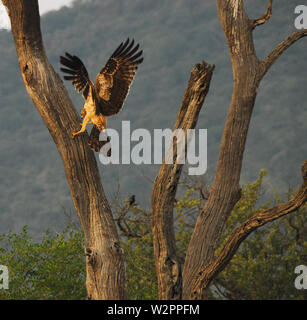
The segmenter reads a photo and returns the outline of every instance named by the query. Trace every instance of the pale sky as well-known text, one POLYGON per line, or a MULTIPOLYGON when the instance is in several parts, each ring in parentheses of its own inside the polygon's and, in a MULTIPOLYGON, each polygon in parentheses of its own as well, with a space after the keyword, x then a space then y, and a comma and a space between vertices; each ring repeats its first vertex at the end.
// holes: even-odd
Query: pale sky
MULTIPOLYGON (((38 3, 39 1, 40 14, 43 14, 51 10, 56 10, 66 5, 66 6, 70 4, 73 0, 51 0, 53 1, 47 0, 39 0, 38 3)), ((10 23, 5 9, 1 1, 0 2, 0 29, 4 29, 2 28, 9 29, 10 27, 10 23)))

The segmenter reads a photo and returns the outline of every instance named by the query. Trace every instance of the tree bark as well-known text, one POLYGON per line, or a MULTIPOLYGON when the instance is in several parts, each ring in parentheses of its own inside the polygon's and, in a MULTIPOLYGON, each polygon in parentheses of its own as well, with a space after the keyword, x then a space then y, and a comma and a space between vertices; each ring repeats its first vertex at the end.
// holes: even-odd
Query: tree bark
MULTIPOLYGON (((224 129, 216 171, 216 175, 211 189, 209 198, 202 212, 198 218, 195 227, 187 252, 183 273, 183 298, 190 298, 192 281, 196 273, 202 268, 212 259, 217 242, 223 226, 237 201, 240 199, 241 193, 239 182, 245 143, 259 83, 257 72, 260 63, 256 56, 252 36, 252 31, 249 23, 249 19, 242 8, 236 11, 236 15, 234 18, 234 10, 230 6, 231 1, 218 1, 218 11, 220 18, 229 46, 233 69, 234 86, 231 103, 228 112, 224 129)), ((242 7, 244 5, 239 1, 242 7)))
POLYGON ((262 24, 270 18, 272 1, 269 1, 268 12, 257 20, 250 20, 244 9, 243 0, 217 0, 217 8, 221 24, 227 40, 232 63, 234 87, 232 97, 225 124, 215 177, 208 200, 197 220, 188 248, 183 271, 183 299, 204 299, 205 291, 209 282, 202 281, 206 267, 212 266, 214 255, 222 229, 234 206, 240 198, 241 191, 239 183, 243 156, 247 134, 259 84, 261 80, 269 68, 280 55, 297 40, 306 35, 306 30, 295 33, 279 45, 264 61, 260 61, 256 55, 254 45, 252 32, 256 26, 262 24))
POLYGON ((204 269, 198 272, 198 276, 192 286, 191 300, 204 295, 203 292, 209 286, 211 281, 226 267, 236 252, 240 245, 253 231, 266 224, 282 217, 299 209, 307 200, 307 161, 305 161, 302 167, 302 173, 303 183, 299 191, 292 199, 287 202, 282 204, 255 214, 244 222, 229 235, 229 238, 224 247, 217 257, 208 263, 204 268, 204 269))
POLYGON ((60 78, 50 64, 45 53, 40 28, 40 22, 38 0, 17 0, 13 1, 2 0, 8 10, 21 73, 28 93, 45 123, 60 153, 76 210, 85 236, 85 246, 87 278, 86 282, 89 299, 122 299, 126 297, 125 288, 125 273, 123 257, 113 217, 100 180, 97 164, 93 153, 87 145, 88 135, 81 135, 72 140, 71 134, 79 125, 80 119, 60 78))
POLYGON ((267 11, 260 17, 256 19, 252 20, 252 27, 253 29, 257 27, 258 26, 263 24, 269 20, 272 14, 272 6, 273 0, 269 0, 268 5, 267 11))
MULTIPOLYGON (((166 164, 165 159, 154 182, 152 193, 152 215, 155 261, 158 279, 159 299, 181 299, 182 293, 182 283, 181 266, 176 253, 176 245, 173 221, 173 211, 176 191, 183 164, 178 163, 178 156, 177 149, 173 147, 173 150, 169 149, 168 152, 173 152, 173 164, 166 164)), ((197 64, 192 70, 191 74, 176 121, 173 132, 177 129, 184 129, 184 133, 188 129, 194 129, 197 123, 199 113, 202 107, 205 98, 208 92, 214 67, 207 64, 203 61, 201 64, 197 64)), ((185 150, 187 145, 187 138, 185 135, 185 150)))

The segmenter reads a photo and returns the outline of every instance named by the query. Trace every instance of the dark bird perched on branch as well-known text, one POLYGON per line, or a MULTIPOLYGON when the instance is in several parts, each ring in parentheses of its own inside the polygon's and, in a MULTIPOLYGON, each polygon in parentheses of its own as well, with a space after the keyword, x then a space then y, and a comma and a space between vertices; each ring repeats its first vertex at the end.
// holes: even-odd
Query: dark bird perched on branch
POLYGON ((100 132, 106 129, 107 119, 106 117, 116 115, 122 108, 125 100, 129 92, 130 87, 132 83, 139 64, 143 61, 142 51, 138 51, 139 45, 134 46, 134 39, 130 43, 129 38, 123 43, 121 43, 111 56, 104 67, 97 76, 95 86, 90 80, 86 69, 83 63, 77 56, 73 56, 65 52, 66 57, 60 56, 60 63, 65 67, 60 70, 68 75, 63 76, 65 80, 71 80, 76 90, 82 93, 85 103, 81 115, 83 120, 81 129, 77 132, 73 132, 73 137, 85 131, 87 124, 94 124, 90 135, 89 142, 90 147, 98 152, 105 141, 99 141, 99 136, 100 132))
POLYGON ((128 199, 129 206, 135 205, 135 199, 136 201, 135 196, 136 195, 131 195, 128 199))

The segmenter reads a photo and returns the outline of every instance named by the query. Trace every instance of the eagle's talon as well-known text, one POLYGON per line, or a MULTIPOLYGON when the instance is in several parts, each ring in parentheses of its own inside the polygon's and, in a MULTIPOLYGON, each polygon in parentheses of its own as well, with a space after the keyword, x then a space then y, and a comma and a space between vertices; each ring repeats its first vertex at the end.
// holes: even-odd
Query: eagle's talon
POLYGON ((86 111, 84 108, 81 113, 81 118, 83 119, 86 115, 86 111))
POLYGON ((72 138, 74 139, 76 135, 77 135, 81 132, 76 132, 75 130, 72 134, 72 138))

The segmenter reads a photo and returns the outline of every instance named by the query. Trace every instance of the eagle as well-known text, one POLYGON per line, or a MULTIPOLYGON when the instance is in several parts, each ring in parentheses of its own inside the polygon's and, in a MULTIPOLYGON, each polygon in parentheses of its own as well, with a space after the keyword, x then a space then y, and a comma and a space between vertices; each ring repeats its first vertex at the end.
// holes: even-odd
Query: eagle
POLYGON ((129 38, 119 45, 110 57, 105 65, 97 75, 95 85, 91 81, 87 71, 82 61, 76 56, 66 52, 64 56, 60 56, 60 63, 65 67, 60 70, 66 74, 63 79, 71 81, 76 90, 81 93, 85 101, 81 116, 83 120, 81 124, 81 129, 72 133, 73 138, 77 135, 86 131, 87 124, 93 124, 88 143, 91 148, 97 152, 99 152, 101 148, 106 142, 104 141, 99 141, 99 136, 100 132, 105 130, 107 125, 107 118, 116 114, 122 109, 125 100, 128 94, 139 64, 143 62, 143 51, 139 49, 139 44, 135 45, 134 40, 130 41, 129 38))

